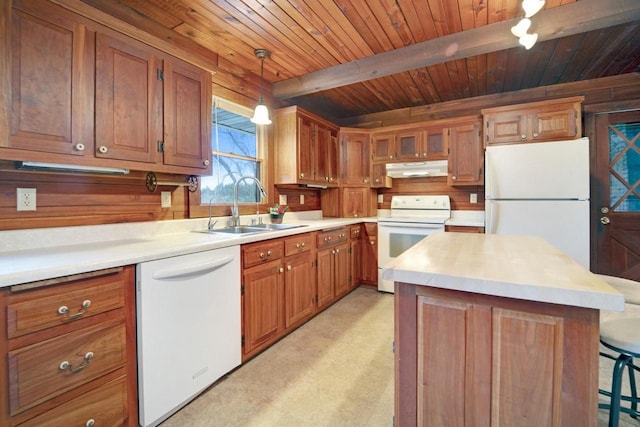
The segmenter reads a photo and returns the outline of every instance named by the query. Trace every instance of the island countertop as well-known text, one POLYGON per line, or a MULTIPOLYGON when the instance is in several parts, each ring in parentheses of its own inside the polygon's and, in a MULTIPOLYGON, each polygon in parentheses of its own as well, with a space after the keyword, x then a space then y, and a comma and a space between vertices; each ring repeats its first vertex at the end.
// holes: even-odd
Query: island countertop
POLYGON ((624 311, 624 296, 551 244, 538 237, 448 232, 432 234, 383 267, 384 278, 394 281, 488 295, 581 307, 619 311, 624 311))

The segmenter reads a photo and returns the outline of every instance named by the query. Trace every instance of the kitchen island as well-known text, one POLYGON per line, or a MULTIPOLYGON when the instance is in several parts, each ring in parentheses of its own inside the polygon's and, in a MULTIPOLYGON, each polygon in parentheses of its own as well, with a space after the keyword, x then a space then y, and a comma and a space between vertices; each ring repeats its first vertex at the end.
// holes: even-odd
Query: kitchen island
POLYGON ((437 233, 429 236, 384 267, 384 276, 395 281, 395 420, 397 426, 434 425, 461 426, 597 426, 599 309, 623 311, 623 296, 543 239, 533 237, 460 233, 437 233))

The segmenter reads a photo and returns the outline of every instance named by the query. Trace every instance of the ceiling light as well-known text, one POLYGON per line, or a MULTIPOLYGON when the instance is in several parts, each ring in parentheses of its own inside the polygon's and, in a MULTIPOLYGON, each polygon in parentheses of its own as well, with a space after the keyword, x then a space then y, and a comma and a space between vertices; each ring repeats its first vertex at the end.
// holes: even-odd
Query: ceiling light
POLYGON ((525 17, 528 18, 534 15, 542 9, 545 4, 545 0, 523 0, 522 6, 525 13, 525 17))
POLYGON ((525 47, 528 50, 536 43, 538 36, 537 32, 533 34, 526 34, 519 38, 519 43, 525 47))
POLYGON ((531 20, 527 18, 522 18, 516 26, 511 27, 511 32, 517 37, 522 37, 527 34, 527 32, 531 25, 531 20))
POLYGON ((254 52, 257 58, 261 59, 261 68, 260 91, 260 95, 259 99, 258 104, 255 109, 253 117, 249 120, 254 123, 260 125, 267 125, 273 122, 269 119, 268 110, 266 106, 263 102, 263 79, 264 59, 270 56, 270 52, 265 49, 256 49, 254 52))

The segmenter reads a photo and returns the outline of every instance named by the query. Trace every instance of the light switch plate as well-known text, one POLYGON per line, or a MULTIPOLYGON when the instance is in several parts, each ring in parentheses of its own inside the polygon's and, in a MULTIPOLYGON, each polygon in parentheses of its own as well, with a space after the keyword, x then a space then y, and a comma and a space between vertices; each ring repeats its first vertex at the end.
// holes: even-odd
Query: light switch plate
POLYGON ((161 194, 161 207, 164 208, 170 208, 172 203, 171 198, 171 192, 167 191, 162 191, 161 194))
POLYGON ((282 205, 287 205, 287 195, 279 195, 279 204, 282 205))
POLYGON ((304 203, 304 195, 301 194, 300 197, 299 201, 300 205, 303 205, 304 203))
POLYGON ((477 193, 470 193, 470 203, 477 203, 477 193))
POLYGON ((377 202, 379 203, 383 203, 384 201, 384 199, 383 194, 378 194, 377 198, 377 202))

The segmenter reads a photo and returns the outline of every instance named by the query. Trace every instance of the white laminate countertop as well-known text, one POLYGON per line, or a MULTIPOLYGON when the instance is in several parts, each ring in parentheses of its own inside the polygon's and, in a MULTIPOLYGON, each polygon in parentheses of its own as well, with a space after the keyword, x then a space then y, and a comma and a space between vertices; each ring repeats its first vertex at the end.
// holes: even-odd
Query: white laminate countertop
POLYGON ((296 217, 290 214, 288 222, 305 225, 298 228, 265 232, 240 236, 194 232, 198 230, 206 230, 208 218, 135 223, 4 231, 0 231, 0 287, 31 282, 165 258, 236 245, 370 221, 376 222, 376 218, 336 218, 324 219, 320 216, 309 219, 303 215, 296 217))
POLYGON ((383 267, 383 277, 393 281, 496 296, 589 308, 624 311, 624 299, 623 295, 546 241, 538 237, 447 232, 432 234, 383 267))
POLYGON ((485 227, 485 212, 476 210, 475 211, 469 210, 452 210, 450 219, 445 222, 445 225, 456 226, 462 226, 485 227))

